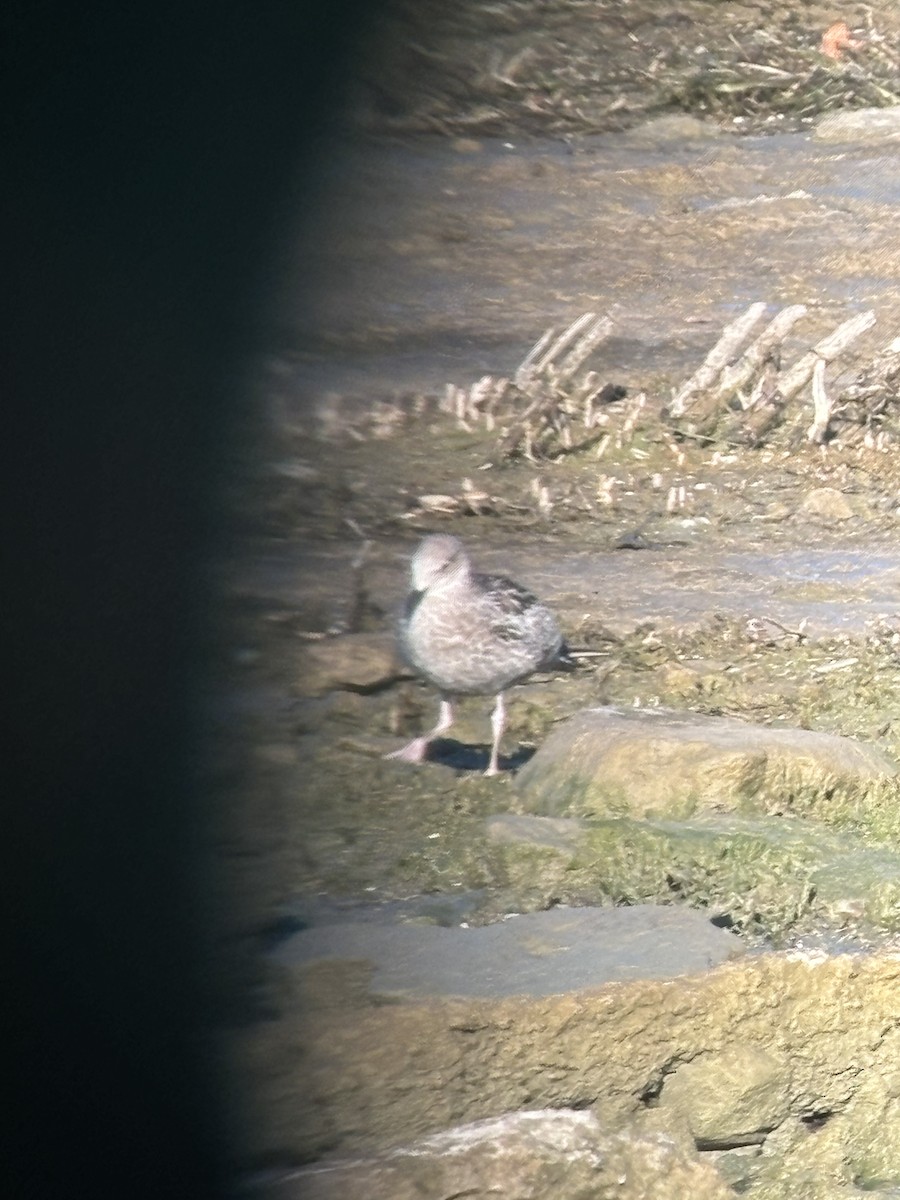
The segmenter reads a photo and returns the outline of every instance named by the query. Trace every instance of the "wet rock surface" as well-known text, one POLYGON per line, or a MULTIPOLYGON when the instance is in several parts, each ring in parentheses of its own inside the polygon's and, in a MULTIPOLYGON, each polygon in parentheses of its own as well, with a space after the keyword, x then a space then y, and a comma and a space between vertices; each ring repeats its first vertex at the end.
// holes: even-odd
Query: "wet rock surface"
POLYGON ((367 922, 328 923, 293 935, 273 954, 274 960, 288 969, 340 959, 362 961, 372 968, 371 993, 395 997, 432 995, 467 996, 555 995, 612 981, 642 978, 660 979, 701 970, 744 952, 738 938, 712 925, 702 914, 672 907, 641 905, 622 909, 556 908, 541 912, 511 915, 500 923, 474 928, 367 922))

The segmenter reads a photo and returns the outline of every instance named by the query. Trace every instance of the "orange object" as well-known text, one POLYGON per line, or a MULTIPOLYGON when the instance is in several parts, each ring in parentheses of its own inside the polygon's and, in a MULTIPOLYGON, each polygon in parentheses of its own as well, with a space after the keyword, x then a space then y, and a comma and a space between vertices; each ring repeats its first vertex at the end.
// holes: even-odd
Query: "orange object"
POLYGON ((824 55, 834 60, 840 60, 844 49, 854 49, 859 47, 864 43, 851 37, 847 23, 839 20, 830 26, 823 35, 819 51, 824 55))

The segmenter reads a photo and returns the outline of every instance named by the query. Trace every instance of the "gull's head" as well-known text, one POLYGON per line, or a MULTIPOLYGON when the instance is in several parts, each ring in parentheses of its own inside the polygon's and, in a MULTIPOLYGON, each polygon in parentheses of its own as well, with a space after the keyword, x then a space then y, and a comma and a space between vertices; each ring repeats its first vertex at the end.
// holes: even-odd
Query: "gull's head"
POLYGON ((461 542, 454 536, 439 534, 425 537, 413 556, 411 563, 411 586, 415 592, 424 592, 430 588, 458 581, 469 575, 469 561, 461 542))

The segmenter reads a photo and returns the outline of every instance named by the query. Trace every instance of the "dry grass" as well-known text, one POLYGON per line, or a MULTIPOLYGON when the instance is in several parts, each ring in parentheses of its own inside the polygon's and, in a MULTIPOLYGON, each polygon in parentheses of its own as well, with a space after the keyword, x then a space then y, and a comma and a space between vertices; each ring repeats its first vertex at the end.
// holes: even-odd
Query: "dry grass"
POLYGON ((384 28, 378 52, 363 71, 370 98, 362 119, 375 128, 460 135, 507 136, 524 133, 572 135, 625 128, 660 113, 679 111, 713 119, 739 129, 794 128, 836 108, 888 107, 900 102, 900 59, 896 47, 900 15, 892 4, 848 5, 840 12, 817 3, 770 5, 688 0, 678 4, 633 0, 626 6, 615 0, 478 0, 449 8, 426 0, 404 0, 384 28), (848 24, 846 37, 826 37, 840 15, 848 24))

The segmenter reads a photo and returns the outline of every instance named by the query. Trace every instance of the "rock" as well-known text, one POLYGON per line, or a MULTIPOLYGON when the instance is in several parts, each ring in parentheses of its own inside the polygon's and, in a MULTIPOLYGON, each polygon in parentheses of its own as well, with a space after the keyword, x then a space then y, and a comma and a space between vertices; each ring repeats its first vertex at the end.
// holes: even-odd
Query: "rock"
POLYGON ((793 508, 783 501, 772 501, 766 505, 759 519, 765 522, 778 523, 789 520, 793 515, 793 508))
POLYGON ((702 912, 671 906, 637 905, 623 908, 554 908, 547 911, 515 915, 494 924, 473 928, 365 921, 349 921, 307 928, 286 939, 272 956, 280 965, 296 968, 334 959, 363 960, 373 967, 371 992, 396 998, 443 995, 472 997, 549 996, 609 982, 643 978, 662 979, 702 970, 744 952, 741 943, 731 934, 714 926, 702 912))
POLYGON ((335 689, 366 691, 377 689, 409 673, 397 659, 395 638, 390 632, 348 634, 309 643, 304 650, 300 677, 297 682, 298 690, 304 695, 320 695, 335 689))
POLYGON ((693 694, 713 692, 720 683, 728 664, 711 660, 684 660, 667 663, 660 671, 661 684, 669 691, 687 696, 693 694))
POLYGON ((289 1177, 247 1189, 261 1200, 341 1200, 351 1196, 372 1200, 420 1200, 424 1197, 469 1197, 476 1200, 572 1200, 615 1195, 618 1200, 664 1200, 691 1195, 692 1200, 726 1200, 733 1195, 715 1170, 686 1153, 665 1135, 629 1135, 604 1131, 593 1113, 562 1109, 524 1111, 453 1128, 373 1159, 321 1164, 292 1172, 289 1177))
POLYGON ((684 142, 722 140, 723 135, 720 127, 711 121, 706 121, 684 113, 672 113, 651 119, 633 128, 628 134, 628 141, 644 146, 653 146, 674 143, 680 145, 684 142))
POLYGON ((879 751, 847 738, 814 731, 753 725, 738 720, 662 710, 621 710, 609 707, 585 710, 559 725, 518 775, 515 785, 519 803, 526 811, 549 816, 651 816, 687 817, 700 811, 766 813, 811 807, 817 796, 855 788, 896 775, 896 767, 879 751))
POLYGON ((813 490, 806 494, 799 509, 807 515, 819 517, 834 521, 842 521, 852 518, 855 514, 853 508, 845 495, 836 489, 826 487, 813 490))
MULTIPOLYGON (((324 1003, 316 993, 318 968, 311 968, 303 987, 288 988, 273 1018, 230 1034, 229 1059, 236 1086, 246 1102, 244 1159, 274 1162, 314 1161, 324 1155, 367 1156, 458 1125, 529 1109, 576 1109, 597 1114, 605 1128, 666 1135, 691 1155, 696 1139, 685 1126, 685 1116, 729 1139, 787 1113, 765 1142, 761 1160, 777 1171, 790 1154, 812 1176, 828 1184, 835 1161, 852 1177, 853 1161, 900 1170, 900 1125, 896 1122, 900 956, 891 953, 826 956, 795 953, 748 955, 701 973, 663 980, 614 982, 557 996, 423 998, 399 1003, 374 1002, 359 991, 357 979, 347 979, 347 991, 332 971, 324 1003), (711 1112, 676 1105, 675 1078, 689 1064, 727 1064, 733 1049, 761 1057, 727 1096, 730 1116, 718 1127, 711 1112), (766 1055, 773 1063, 767 1101, 750 1084, 766 1076, 766 1055), (829 1145, 828 1156, 820 1160, 818 1145, 829 1145)), ((773 1197, 841 1194, 800 1190, 765 1193, 773 1197)), ((686 1074, 684 1096, 698 1093, 686 1074)), ((366 1190, 346 1190, 343 1195, 367 1195, 366 1190)), ((669 1191, 678 1200, 688 1192, 669 1191)))
POLYGON ((735 1045, 717 1054, 683 1064, 664 1084, 660 1105, 673 1108, 686 1119, 688 1127, 699 1149, 726 1149, 763 1143, 768 1133, 780 1125, 788 1116, 790 1069, 788 1060, 753 1045, 735 1045))
POLYGON ((865 108, 849 111, 842 111, 827 114, 819 121, 814 130, 814 135, 817 139, 827 141, 870 142, 900 139, 900 108, 865 108))

